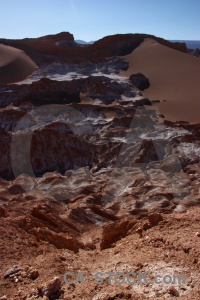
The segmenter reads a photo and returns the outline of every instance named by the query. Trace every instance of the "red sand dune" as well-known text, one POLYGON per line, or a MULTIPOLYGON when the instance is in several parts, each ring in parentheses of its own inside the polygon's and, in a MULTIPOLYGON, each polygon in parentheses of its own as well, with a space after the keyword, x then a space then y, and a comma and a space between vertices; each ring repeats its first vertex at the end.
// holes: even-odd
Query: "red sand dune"
POLYGON ((166 119, 173 121, 178 121, 182 120, 194 123, 200 122, 200 59, 162 45, 154 40, 146 38, 143 43, 130 54, 124 57, 125 59, 129 61, 129 69, 121 74, 129 77, 131 74, 140 72, 150 79, 150 87, 144 91, 144 95, 148 97, 151 100, 166 100, 166 102, 162 102, 156 105, 161 113, 165 115, 166 119))
POLYGON ((24 79, 32 73, 37 67, 37 65, 22 51, 18 49, 0 44, 0 84, 5 84, 12 83, 23 80, 24 79))

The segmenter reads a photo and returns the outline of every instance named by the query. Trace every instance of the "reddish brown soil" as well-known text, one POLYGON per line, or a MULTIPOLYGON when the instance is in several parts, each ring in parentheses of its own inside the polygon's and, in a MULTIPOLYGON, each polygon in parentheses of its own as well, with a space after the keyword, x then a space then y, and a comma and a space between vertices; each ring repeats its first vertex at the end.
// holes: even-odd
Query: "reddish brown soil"
MULTIPOLYGON (((180 294, 179 299, 199 299, 200 295, 199 282, 200 256, 200 237, 198 232, 200 232, 199 221, 200 207, 191 208, 185 213, 174 213, 167 215, 163 215, 163 221, 156 225, 146 230, 140 230, 146 221, 141 219, 137 221, 126 237, 113 244, 111 248, 100 250, 99 245, 102 240, 102 231, 101 227, 89 230, 82 238, 83 242, 88 245, 92 244, 96 246, 96 249, 80 249, 78 253, 65 249, 58 249, 48 242, 39 240, 32 234, 24 230, 23 225, 25 219, 30 205, 26 204, 23 209, 23 203, 19 202, 14 205, 12 209, 8 207, 7 211, 8 216, 1 217, 0 221, 1 229, 1 238, 0 249, 1 253, 0 290, 0 297, 6 295, 8 299, 13 299, 17 300, 28 299, 49 299, 38 295, 38 287, 48 282, 52 279, 57 276, 62 280, 62 294, 59 299, 149 299, 174 299, 174 296, 170 296, 169 289, 172 285, 161 284, 148 286, 144 282, 140 287, 138 284, 132 285, 125 283, 122 286, 115 283, 109 284, 106 276, 103 284, 96 284, 94 279, 88 280, 87 276, 94 274, 99 271, 103 272, 110 271, 120 271, 126 274, 131 271, 138 273, 147 271, 151 273, 149 278, 158 274, 163 277, 167 274, 181 274, 186 276, 186 284, 173 285, 180 294), (81 283, 70 285, 65 283, 63 277, 65 272, 70 271, 74 274, 74 279, 77 275, 79 269, 84 274, 85 284, 81 283), (22 268, 21 272, 17 273, 15 277, 2 278, 6 271, 14 265, 17 265, 22 268), (35 280, 22 276, 29 273, 30 266, 40 274, 35 280)), ((32 228, 37 225, 32 223, 32 228)))

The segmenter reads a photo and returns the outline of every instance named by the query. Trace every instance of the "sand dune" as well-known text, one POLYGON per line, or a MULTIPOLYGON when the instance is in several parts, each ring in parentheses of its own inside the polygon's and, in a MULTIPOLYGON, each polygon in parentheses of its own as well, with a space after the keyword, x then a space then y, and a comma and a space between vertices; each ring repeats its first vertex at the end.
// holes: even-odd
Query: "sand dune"
POLYGON ((162 45, 151 39, 145 39, 143 43, 130 54, 124 57, 129 61, 129 69, 121 74, 125 76, 129 76, 134 73, 140 72, 149 78, 151 86, 143 94, 152 100, 166 100, 168 101, 157 104, 156 105, 161 113, 165 115, 166 119, 174 121, 181 120, 192 122, 190 123, 200 122, 200 59, 167 47, 162 45))
POLYGON ((20 81, 24 79, 32 73, 37 67, 37 65, 22 51, 18 49, 0 44, 0 84, 5 84, 12 83, 20 81))

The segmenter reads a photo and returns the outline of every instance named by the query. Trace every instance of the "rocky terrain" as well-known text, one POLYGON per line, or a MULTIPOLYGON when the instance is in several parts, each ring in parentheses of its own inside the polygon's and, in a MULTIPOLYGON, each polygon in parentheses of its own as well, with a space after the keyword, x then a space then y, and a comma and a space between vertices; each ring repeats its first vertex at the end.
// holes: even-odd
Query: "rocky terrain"
POLYGON ((143 96, 143 91, 152 83, 141 73, 133 74, 128 78, 120 76, 120 71, 128 69, 128 63, 117 55, 129 52, 144 36, 127 36, 124 40, 132 38, 129 47, 125 49, 125 42, 118 41, 123 37, 106 38, 91 45, 82 47, 84 52, 95 56, 99 53, 98 60, 92 59, 85 61, 79 56, 79 62, 74 58, 80 50, 73 40, 73 36, 60 35, 28 40, 12 41, 12 45, 26 49, 37 62, 41 59, 38 70, 28 79, 20 83, 0 86, 0 217, 1 243, 0 300, 63 299, 109 300, 114 299, 198 299, 200 295, 199 283, 200 253, 199 203, 200 175, 200 124, 167 121, 152 104, 160 100, 151 101, 143 96), (162 281, 158 284, 151 281, 158 273, 161 277, 177 275, 184 275, 187 282, 175 283, 162 281), (121 282, 129 272, 142 273, 148 272, 148 282, 121 282), (74 57, 67 62, 63 51, 67 47, 76 48, 74 57), (66 283, 66 272, 72 272, 72 284, 66 283), (97 283, 96 272, 102 272, 102 281, 97 283), (62 50, 55 50, 58 42, 63 46, 62 50), (112 280, 105 272, 114 272, 112 280), (78 271, 83 275, 76 281, 78 271), (50 61, 47 65, 47 48, 50 61), (115 277, 116 272, 121 272, 115 277))

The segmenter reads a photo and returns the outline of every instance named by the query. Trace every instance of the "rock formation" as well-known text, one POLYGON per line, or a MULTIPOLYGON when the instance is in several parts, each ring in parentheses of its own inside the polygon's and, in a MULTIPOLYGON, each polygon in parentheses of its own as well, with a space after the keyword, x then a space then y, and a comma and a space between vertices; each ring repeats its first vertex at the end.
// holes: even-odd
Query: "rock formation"
POLYGON ((143 90, 148 88, 150 86, 149 79, 144 76, 143 74, 139 73, 135 74, 133 74, 130 76, 130 80, 133 84, 134 85, 139 89, 143 91, 143 90))
POLYGON ((114 56, 122 56, 130 53, 143 42, 144 38, 152 38, 162 44, 172 48, 183 52, 187 52, 186 44, 182 43, 172 43, 161 38, 156 37, 152 35, 144 34, 119 34, 105 37, 99 40, 92 44, 86 45, 83 47, 80 45, 75 43, 74 40, 73 35, 67 32, 62 32, 55 35, 50 35, 38 38, 34 38, 30 39, 28 38, 20 40, 12 40, 0 39, 0 43, 18 48, 22 50, 35 61, 38 66, 44 63, 48 63, 55 60, 56 58, 65 61, 73 60, 76 61, 85 61, 89 59, 97 61, 103 58, 114 56))
POLYGON ((63 34, 37 39, 26 39, 20 42, 12 41, 21 47, 29 50, 33 56, 41 52, 37 59, 47 60, 47 54, 56 55, 75 49, 74 57, 81 51, 93 56, 93 60, 88 62, 56 61, 50 56, 50 64, 41 65, 37 72, 26 83, 0 86, 0 212, 1 258, 0 299, 93 299, 141 299, 179 296, 183 299, 198 299, 198 286, 200 262, 199 216, 200 158, 200 125, 186 122, 172 122, 165 120, 140 91, 148 87, 148 79, 140 74, 133 75, 130 80, 120 75, 120 71, 127 68, 127 62, 118 57, 101 58, 110 55, 127 53, 142 41, 143 35, 121 35, 105 38, 80 50, 68 32, 63 34), (182 274, 189 278, 187 284, 174 285, 138 284, 131 285, 127 281, 122 284, 109 284, 110 279, 105 272, 114 272, 112 279, 121 280, 122 274, 150 272, 147 279, 152 280, 153 275, 182 274), (102 272, 102 278, 96 278, 97 272, 102 272), (98 54, 101 59, 94 61, 98 54), (73 281, 67 285, 66 280, 73 281), (100 285, 97 279, 103 280, 100 285))

